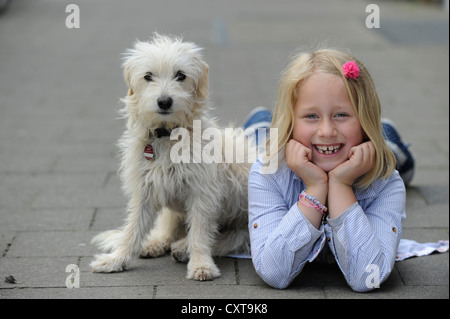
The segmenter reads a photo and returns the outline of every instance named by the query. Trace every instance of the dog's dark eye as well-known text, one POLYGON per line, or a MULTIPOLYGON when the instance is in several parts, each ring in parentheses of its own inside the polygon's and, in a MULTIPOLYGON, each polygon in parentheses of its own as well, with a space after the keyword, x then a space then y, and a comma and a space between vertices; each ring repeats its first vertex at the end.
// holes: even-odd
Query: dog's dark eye
POLYGON ((178 71, 175 76, 175 79, 180 82, 184 81, 186 79, 186 75, 181 71, 178 71))
POLYGON ((147 72, 144 77, 144 79, 150 82, 151 80, 152 82, 152 78, 153 74, 150 72, 147 72))

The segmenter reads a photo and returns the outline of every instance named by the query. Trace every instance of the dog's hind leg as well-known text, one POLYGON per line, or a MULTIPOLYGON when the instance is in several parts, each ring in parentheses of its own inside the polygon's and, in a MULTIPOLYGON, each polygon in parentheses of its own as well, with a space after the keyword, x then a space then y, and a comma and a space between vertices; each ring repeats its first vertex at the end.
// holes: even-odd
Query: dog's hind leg
POLYGON ((127 266, 134 255, 138 253, 142 245, 143 240, 147 234, 151 225, 156 214, 157 208, 150 204, 147 203, 142 199, 146 197, 142 194, 135 194, 129 204, 127 222, 119 234, 115 233, 115 244, 116 244, 111 253, 96 255, 90 265, 94 272, 116 272, 123 271, 127 266))
POLYGON ((184 214, 171 210, 168 208, 163 208, 161 212, 158 216, 155 222, 155 226, 145 240, 140 253, 141 258, 157 257, 162 256, 169 251, 171 243, 176 240, 180 231, 180 226, 184 226, 183 224, 184 214))
POLYGON ((171 244, 171 256, 174 260, 178 262, 185 263, 189 261, 189 256, 187 244, 187 238, 185 237, 171 244))
POLYGON ((250 255, 250 244, 249 233, 247 228, 240 228, 238 229, 228 229, 219 235, 216 244, 214 245, 213 254, 215 256, 240 255, 250 255))

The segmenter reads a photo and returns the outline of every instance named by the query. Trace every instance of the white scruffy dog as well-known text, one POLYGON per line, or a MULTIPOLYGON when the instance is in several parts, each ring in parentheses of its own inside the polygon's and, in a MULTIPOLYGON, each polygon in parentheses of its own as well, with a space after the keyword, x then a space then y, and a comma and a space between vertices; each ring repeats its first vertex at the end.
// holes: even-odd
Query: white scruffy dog
MULTIPOLYGON (((202 129, 215 127, 215 123, 207 118, 208 102, 208 68, 200 53, 201 49, 192 43, 184 42, 180 39, 156 34, 150 42, 137 42, 125 57, 124 76, 129 88, 128 95, 122 100, 125 104, 123 111, 126 121, 126 129, 119 142, 122 158, 120 172, 124 191, 129 198, 127 222, 121 229, 107 231, 96 236, 93 240, 105 253, 95 256, 91 266, 94 272, 114 272, 123 271, 134 256, 155 257, 161 256, 170 250, 173 258, 178 261, 187 262, 187 279, 211 280, 221 275, 212 257, 250 252, 248 229, 247 200, 247 182, 250 164, 246 163, 183 163, 174 163, 170 155, 171 147, 179 141, 170 139, 171 132, 176 128, 186 129, 192 137, 194 120, 201 120, 202 129)), ((194 151, 191 137, 190 153, 194 151)))

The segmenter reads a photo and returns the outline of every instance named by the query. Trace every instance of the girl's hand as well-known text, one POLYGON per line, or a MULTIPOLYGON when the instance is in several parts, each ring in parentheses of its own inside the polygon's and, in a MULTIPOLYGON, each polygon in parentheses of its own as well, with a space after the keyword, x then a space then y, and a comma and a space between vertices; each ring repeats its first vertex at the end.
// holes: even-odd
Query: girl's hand
MULTIPOLYGON (((317 198, 320 202, 325 203, 327 198, 328 186, 328 177, 325 171, 311 162, 312 156, 312 150, 292 138, 287 144, 285 149, 287 166, 303 181, 306 187, 306 193, 317 198)), ((299 209, 303 214, 316 229, 320 228, 322 216, 316 209, 307 205, 305 206, 300 199, 297 203, 299 209)))
POLYGON ((375 148, 372 142, 371 141, 365 142, 352 148, 350 151, 348 160, 342 163, 328 173, 331 182, 336 182, 348 186, 352 186, 355 180, 359 177, 367 173, 374 167, 375 163, 375 154, 376 156, 375 148))
POLYGON ((312 156, 312 150, 299 142, 293 139, 291 139, 287 144, 285 149, 287 166, 303 181, 308 189, 313 189, 317 187, 323 188, 324 187, 326 188, 328 181, 328 177, 325 171, 320 168, 311 162, 312 156))

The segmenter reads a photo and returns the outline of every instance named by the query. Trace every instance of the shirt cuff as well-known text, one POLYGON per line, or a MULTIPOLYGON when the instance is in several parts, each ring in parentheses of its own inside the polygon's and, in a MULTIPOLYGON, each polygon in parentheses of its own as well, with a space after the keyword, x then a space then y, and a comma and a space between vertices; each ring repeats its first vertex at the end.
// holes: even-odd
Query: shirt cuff
POLYGON ((343 225, 345 218, 359 206, 359 204, 360 203, 356 202, 354 204, 350 206, 350 207, 337 217, 335 218, 330 218, 328 215, 327 220, 327 221, 329 224, 333 229, 337 229, 341 227, 343 225))
POLYGON ((279 226, 281 231, 281 234, 286 241, 290 250, 294 252, 300 249, 310 243, 314 243, 323 233, 323 227, 319 230, 315 228, 303 214, 296 203, 290 208, 290 209, 286 215, 283 219, 279 226))

